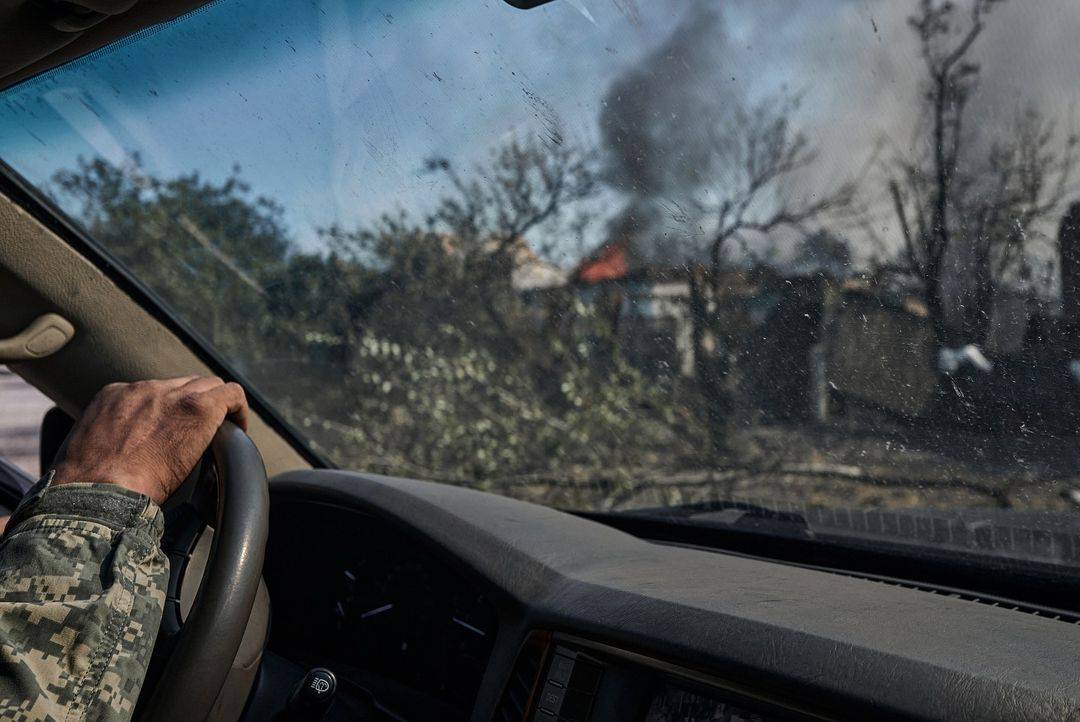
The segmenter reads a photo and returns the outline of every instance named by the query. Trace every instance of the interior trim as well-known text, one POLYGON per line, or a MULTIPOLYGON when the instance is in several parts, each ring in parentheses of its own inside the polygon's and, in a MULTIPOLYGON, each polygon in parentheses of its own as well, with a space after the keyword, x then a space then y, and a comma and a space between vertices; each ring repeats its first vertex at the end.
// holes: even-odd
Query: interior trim
POLYGON ((241 384, 245 389, 250 407, 278 434, 288 441, 301 457, 311 466, 333 468, 334 464, 310 448, 293 428, 254 387, 196 331, 182 319, 169 312, 155 294, 108 253, 96 244, 50 200, 45 197, 1 159, 0 161, 0 192, 100 270, 111 281, 163 326, 175 335, 218 376, 241 384))
MULTIPOLYGON (((69 415, 75 418, 103 385, 112 382, 197 374, 205 375, 227 371, 221 366, 213 366, 197 353, 199 347, 165 325, 69 243, 0 191, 0 287, 3 299, 0 309, 0 336, 13 334, 42 313, 62 313, 77 330, 71 341, 52 356, 10 364, 11 369, 38 388, 69 415)), ((256 395, 253 400, 248 433, 257 444, 270 473, 311 466, 311 462, 298 452, 294 441, 265 419, 266 407, 256 395)))
MULTIPOLYGON (((283 474, 270 481, 272 507, 325 502, 371 513, 450 555, 495 589, 509 620, 508 628, 561 630, 668 661, 687 669, 708 669, 716 678, 790 700, 807 700, 818 714, 861 719, 1063 719, 1080 709, 1080 681, 1073 672, 1080 626, 917 590, 732 555, 650 543, 598 523, 548 508, 456 486, 338 471, 317 470, 283 474)), ((474 720, 490 714, 499 689, 490 696, 481 693, 474 720)), ((517 652, 522 637, 497 643, 517 652)))

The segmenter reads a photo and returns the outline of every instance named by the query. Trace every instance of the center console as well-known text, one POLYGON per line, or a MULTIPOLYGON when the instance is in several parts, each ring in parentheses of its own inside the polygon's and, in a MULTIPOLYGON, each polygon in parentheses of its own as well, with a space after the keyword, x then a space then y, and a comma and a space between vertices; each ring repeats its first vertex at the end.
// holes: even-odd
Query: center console
POLYGON ((532 634, 522 648, 514 671, 495 716, 496 722, 600 722, 611 720, 634 722, 771 722, 775 720, 820 719, 797 704, 771 698, 759 692, 737 687, 715 677, 615 647, 568 635, 537 632, 532 634))

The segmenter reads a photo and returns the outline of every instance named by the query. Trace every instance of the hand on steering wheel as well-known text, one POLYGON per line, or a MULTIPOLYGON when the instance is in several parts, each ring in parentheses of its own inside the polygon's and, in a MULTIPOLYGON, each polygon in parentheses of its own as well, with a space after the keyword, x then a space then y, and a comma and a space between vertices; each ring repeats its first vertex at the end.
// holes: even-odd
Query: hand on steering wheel
POLYGON ((242 387, 217 378, 191 377, 105 386, 86 409, 61 449, 52 484, 87 482, 116 484, 151 497, 165 512, 166 528, 162 546, 170 560, 170 578, 161 628, 137 710, 138 719, 158 722, 205 719, 222 689, 242 640, 260 583, 268 528, 268 499, 265 470, 259 453, 246 434, 247 406, 242 387), (203 557, 192 560, 207 526, 214 528, 211 542, 198 547, 203 557), (186 571, 198 568, 202 576, 185 579, 186 571), (190 603, 189 609, 181 609, 181 596, 190 603))
POLYGON ((269 525, 269 503, 266 474, 261 457, 249 437, 227 420, 213 437, 210 452, 176 495, 176 505, 166 504, 166 528, 162 546, 170 556, 170 582, 162 624, 155 649, 159 674, 153 679, 148 675, 137 717, 142 721, 175 722, 206 719, 228 676, 247 627, 261 579, 269 525), (208 526, 214 529, 206 558, 199 558, 206 548, 198 542, 208 526), (201 578, 186 579, 188 570, 201 570, 201 578), (194 582, 197 594, 188 591, 194 582))
POLYGON ((160 505, 178 488, 202 456, 215 433, 228 416, 246 431, 248 409, 243 389, 237 384, 223 382, 220 378, 190 376, 173 379, 109 384, 102 389, 83 413, 68 437, 55 470, 53 485, 78 482, 115 484, 145 494, 160 505))

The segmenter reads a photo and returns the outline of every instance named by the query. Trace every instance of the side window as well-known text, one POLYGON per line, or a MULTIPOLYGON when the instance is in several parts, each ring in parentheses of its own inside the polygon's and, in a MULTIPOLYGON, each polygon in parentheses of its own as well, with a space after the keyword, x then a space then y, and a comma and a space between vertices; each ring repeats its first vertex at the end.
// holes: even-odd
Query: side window
POLYGON ((52 405, 51 400, 4 366, 0 366, 0 458, 14 465, 34 478, 40 474, 39 463, 39 438, 42 419, 52 405))

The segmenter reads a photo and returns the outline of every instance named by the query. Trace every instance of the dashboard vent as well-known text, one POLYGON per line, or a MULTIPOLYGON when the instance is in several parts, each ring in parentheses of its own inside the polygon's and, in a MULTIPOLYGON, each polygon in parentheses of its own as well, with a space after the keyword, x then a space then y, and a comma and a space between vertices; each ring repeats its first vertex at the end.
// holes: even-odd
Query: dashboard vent
POLYGON ((537 689, 544 660, 550 641, 549 635, 533 632, 522 646, 493 717, 494 722, 523 722, 530 707, 530 703, 537 689))
POLYGON ((1000 608, 1071 624, 1080 624, 1080 615, 1072 612, 986 595, 944 587, 939 587, 899 580, 834 570, 828 570, 832 573, 891 586, 924 592, 1000 608))

